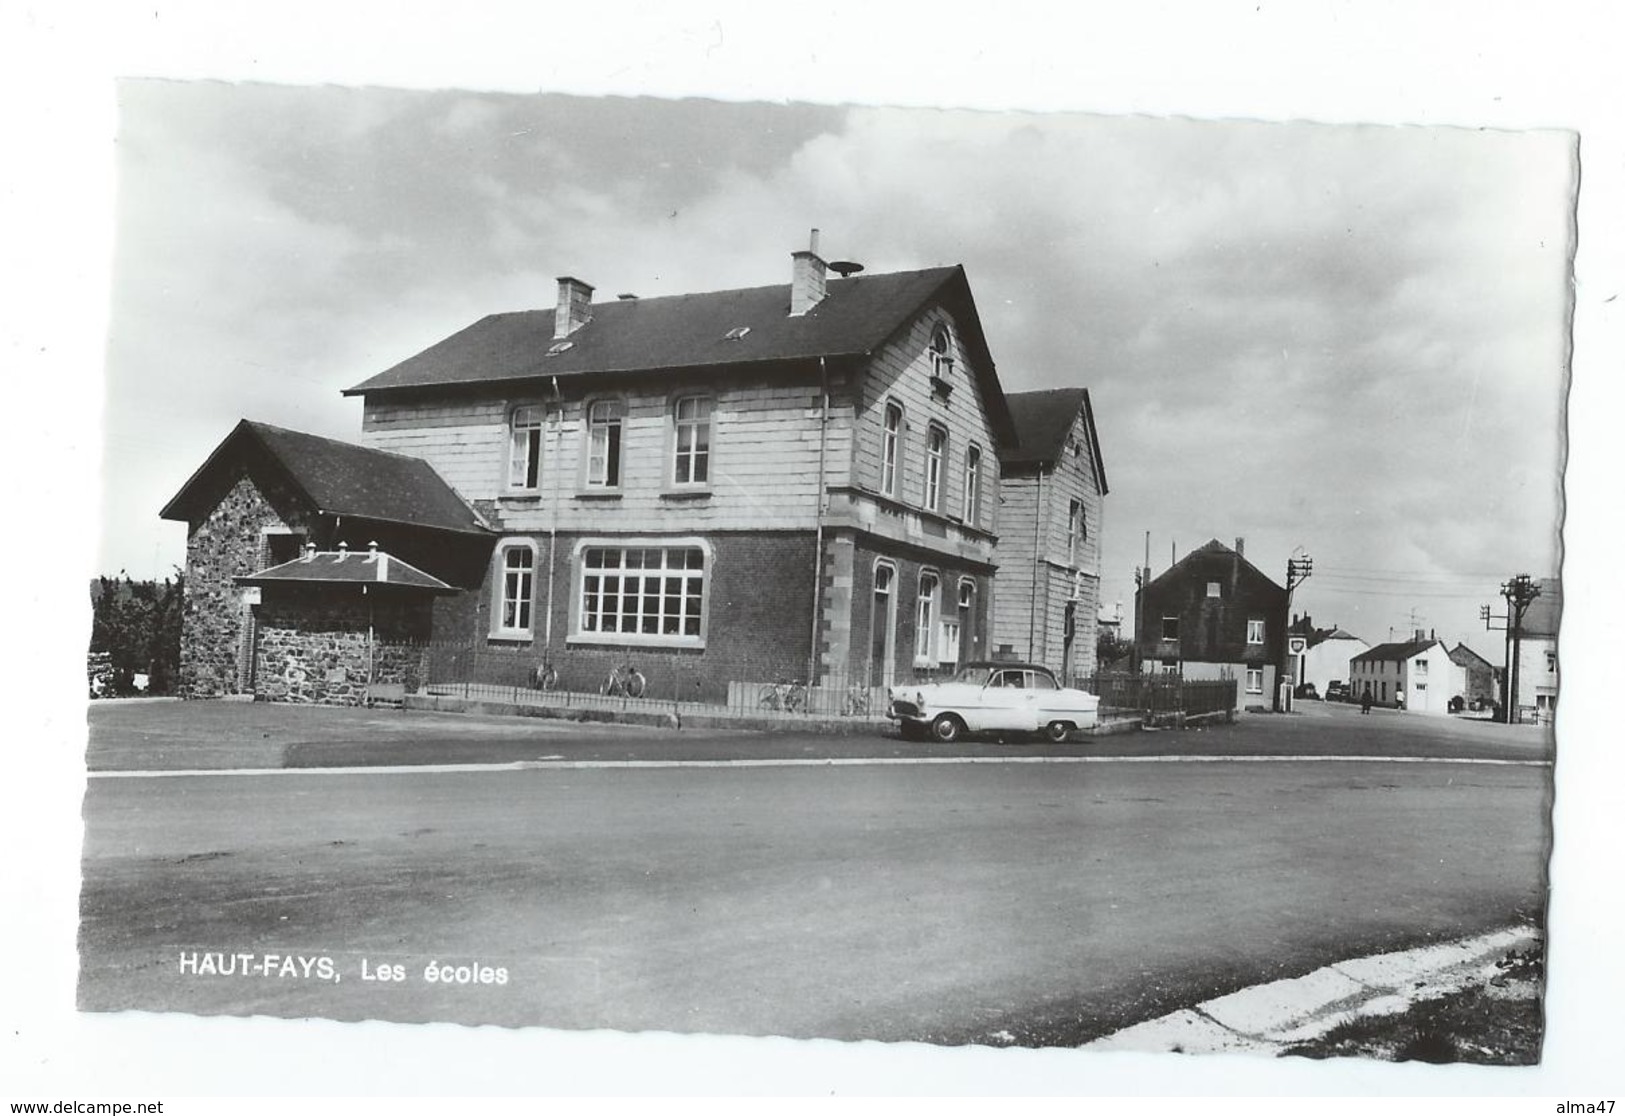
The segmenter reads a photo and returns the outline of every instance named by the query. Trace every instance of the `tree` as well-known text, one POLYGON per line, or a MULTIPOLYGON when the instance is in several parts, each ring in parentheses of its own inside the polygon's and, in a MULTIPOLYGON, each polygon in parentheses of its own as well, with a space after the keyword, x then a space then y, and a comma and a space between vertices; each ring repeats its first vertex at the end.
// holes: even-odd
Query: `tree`
POLYGON ((90 651, 106 654, 111 676, 111 693, 127 695, 136 691, 135 674, 147 674, 149 693, 169 693, 178 672, 183 577, 178 570, 175 580, 135 582, 126 575, 120 578, 98 577, 91 585, 93 620, 90 651))
POLYGON ((1133 644, 1109 630, 1102 629, 1097 636, 1096 658, 1100 669, 1104 669, 1128 657, 1133 649, 1133 644))

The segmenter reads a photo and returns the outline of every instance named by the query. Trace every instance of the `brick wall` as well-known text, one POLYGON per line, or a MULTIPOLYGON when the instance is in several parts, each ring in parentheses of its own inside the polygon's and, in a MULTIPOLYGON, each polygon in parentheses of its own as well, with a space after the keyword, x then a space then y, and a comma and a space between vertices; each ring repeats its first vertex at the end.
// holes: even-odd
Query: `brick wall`
POLYGON ((894 683, 940 673, 940 667, 920 668, 915 665, 919 587, 921 571, 928 569, 940 575, 938 623, 946 616, 958 617, 958 591, 962 579, 969 578, 974 586, 974 601, 964 642, 966 659, 990 657, 988 607, 991 580, 983 569, 938 555, 926 560, 919 553, 879 547, 861 539, 854 545, 851 566, 851 619, 849 625, 848 664, 854 679, 868 679, 878 687, 883 678, 870 676, 873 655, 876 563, 883 558, 897 569, 892 585, 895 615, 892 633, 891 665, 894 683))
MULTIPOLYGON (((579 582, 573 565, 580 534, 561 534, 557 537, 550 623, 554 665, 563 689, 595 692, 614 666, 632 662, 647 677, 650 697, 712 701, 725 700, 729 682, 806 679, 812 646, 812 600, 815 535, 811 531, 704 535, 711 549, 704 647, 597 644, 572 641, 579 582)), ((469 644, 492 653, 473 657, 457 669, 492 674, 465 680, 512 684, 523 674, 503 668, 508 660, 539 664, 548 640, 549 538, 544 534, 528 537, 536 552, 533 628, 530 639, 493 639, 492 618, 496 595, 496 559, 489 564, 484 583, 478 590, 435 606, 435 640, 440 643, 469 644)), ((437 654, 432 679, 449 682, 450 656, 437 654)), ((590 539, 614 545, 616 535, 592 535, 590 539)), ((635 536, 647 547, 650 536, 635 536)))
POLYGON ((253 690, 259 700, 335 705, 364 705, 371 683, 403 685, 408 693, 416 690, 426 671, 427 641, 431 634, 431 604, 427 598, 374 587, 364 596, 359 585, 332 586, 266 586, 262 602, 255 610, 258 629, 253 690))

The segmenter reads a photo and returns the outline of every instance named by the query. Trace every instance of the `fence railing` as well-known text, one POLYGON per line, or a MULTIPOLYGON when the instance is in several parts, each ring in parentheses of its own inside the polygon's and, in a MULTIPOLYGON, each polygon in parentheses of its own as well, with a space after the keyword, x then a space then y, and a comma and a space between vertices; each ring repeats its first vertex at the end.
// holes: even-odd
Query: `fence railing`
MULTIPOLYGON (((872 672, 825 672, 814 680, 748 659, 733 659, 725 670, 691 656, 561 652, 555 660, 529 648, 465 642, 436 642, 424 645, 422 693, 524 705, 592 709, 638 708, 682 714, 724 711, 730 714, 782 718, 847 718, 884 722, 889 691, 872 672)), ((1192 681, 1166 675, 1102 672, 1073 679, 1071 685, 1100 696, 1100 719, 1187 717, 1235 710, 1237 693, 1235 680, 1192 681)), ((900 672, 890 684, 905 685, 944 680, 944 672, 900 672)))

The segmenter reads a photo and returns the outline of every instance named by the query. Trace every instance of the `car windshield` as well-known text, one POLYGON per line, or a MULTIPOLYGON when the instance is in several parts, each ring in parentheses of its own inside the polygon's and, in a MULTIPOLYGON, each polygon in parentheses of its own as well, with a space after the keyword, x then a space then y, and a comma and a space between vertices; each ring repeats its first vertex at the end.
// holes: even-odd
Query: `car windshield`
POLYGON ((960 669, 955 678, 957 682, 980 686, 987 682, 990 674, 990 668, 984 665, 968 665, 960 669))

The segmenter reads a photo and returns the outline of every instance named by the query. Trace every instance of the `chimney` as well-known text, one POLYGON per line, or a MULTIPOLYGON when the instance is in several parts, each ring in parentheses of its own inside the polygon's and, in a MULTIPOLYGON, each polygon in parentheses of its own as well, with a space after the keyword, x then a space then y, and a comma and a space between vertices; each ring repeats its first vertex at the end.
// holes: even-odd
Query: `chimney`
POLYGON ((1414 629, 1414 642, 1420 643, 1425 641, 1426 637, 1426 633, 1420 629, 1414 629))
POLYGON ((815 228, 811 230, 808 249, 792 253, 793 264, 790 311, 790 316, 802 316, 825 297, 827 263, 817 254, 819 230, 815 228))
POLYGON ((591 320, 591 302, 593 287, 574 277, 564 276, 558 278, 558 298, 555 320, 554 340, 563 339, 591 320))
POLYGON ((1245 549, 1245 538, 1237 536, 1235 540, 1235 544, 1234 549, 1237 554, 1244 557, 1245 549))

